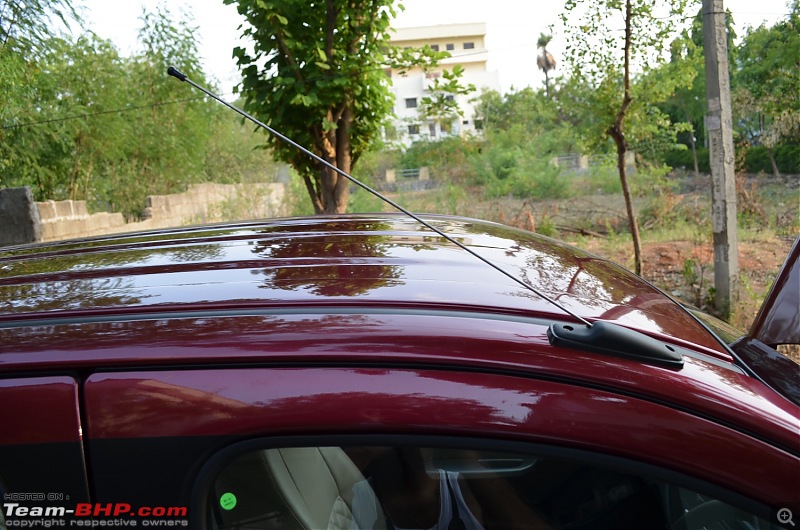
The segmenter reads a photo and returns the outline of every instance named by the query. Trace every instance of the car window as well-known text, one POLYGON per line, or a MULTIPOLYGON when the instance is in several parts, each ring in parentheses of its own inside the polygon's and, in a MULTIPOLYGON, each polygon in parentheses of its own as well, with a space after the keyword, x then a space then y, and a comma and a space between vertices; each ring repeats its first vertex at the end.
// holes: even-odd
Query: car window
POLYGON ((632 529, 771 528, 768 510, 758 515, 676 483, 586 461, 554 456, 453 448, 381 445, 369 446, 286 447, 252 450, 236 457, 213 476, 206 491, 206 527, 221 530, 246 529, 430 529, 632 529))
MULTIPOLYGON (((0 510, 0 530, 7 530, 7 527, 5 523, 5 519, 3 510, 0 510)), ((4 501, 8 498, 6 496, 7 494, 2 479, 0 479, 0 495, 4 501)))

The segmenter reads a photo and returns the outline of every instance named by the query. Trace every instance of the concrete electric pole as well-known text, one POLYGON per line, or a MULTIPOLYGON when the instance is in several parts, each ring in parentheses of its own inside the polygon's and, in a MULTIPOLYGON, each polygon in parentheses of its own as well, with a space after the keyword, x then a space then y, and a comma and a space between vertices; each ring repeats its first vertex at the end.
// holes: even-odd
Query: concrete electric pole
POLYGON ((718 312, 725 318, 730 317, 732 305, 736 302, 738 277, 738 246, 735 177, 735 155, 732 131, 732 118, 727 40, 726 14, 723 5, 723 0, 702 0, 703 16, 707 101, 706 132, 709 142, 711 176, 712 180, 712 205, 715 291, 715 305, 718 312))

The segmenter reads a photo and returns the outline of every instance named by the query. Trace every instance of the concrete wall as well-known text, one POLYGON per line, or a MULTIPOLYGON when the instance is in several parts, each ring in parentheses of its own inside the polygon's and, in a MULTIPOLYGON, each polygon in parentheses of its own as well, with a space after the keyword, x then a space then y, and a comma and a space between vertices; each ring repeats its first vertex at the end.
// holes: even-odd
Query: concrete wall
MULTIPOLYGON (((48 201, 34 203, 33 213, 20 213, 20 208, 24 209, 24 202, 18 192, 11 195, 9 200, 3 200, 4 195, 0 194, 0 244, 15 244, 36 241, 49 241, 135 231, 154 229, 229 220, 282 216, 285 185, 281 184, 207 184, 195 184, 182 194, 148 196, 144 221, 126 223, 121 213, 88 213, 85 201, 48 201), (39 235, 35 235, 29 230, 20 228, 20 218, 26 226, 34 216, 40 229, 39 235), (6 220, 3 215, 10 212, 14 220, 6 220)), ((25 187, 16 190, 26 190, 30 197, 30 190, 25 187)), ((0 193, 10 191, 0 189, 0 193)))
POLYGON ((34 201, 30 188, 26 187, 0 189, 0 246, 19 244, 40 240, 42 235, 42 229, 38 210, 34 201))

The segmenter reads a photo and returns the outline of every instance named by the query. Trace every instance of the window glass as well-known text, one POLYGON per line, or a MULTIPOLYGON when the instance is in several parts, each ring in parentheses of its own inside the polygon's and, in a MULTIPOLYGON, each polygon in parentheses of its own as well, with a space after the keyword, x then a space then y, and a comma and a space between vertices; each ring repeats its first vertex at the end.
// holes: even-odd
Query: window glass
POLYGON ((450 51, 454 50, 454 44, 450 43, 449 43, 447 44, 446 45, 446 50, 450 51))
POLYGON ((400 446, 332 446, 277 448, 252 451, 238 457, 217 474, 207 498, 209 528, 221 530, 248 529, 345 529, 572 529, 664 529, 739 528, 760 529, 777 528, 765 520, 716 499, 670 483, 629 472, 560 457, 462 449, 400 446))
POLYGON ((417 99, 415 98, 406 98, 405 101, 406 108, 416 108, 417 106, 417 99))

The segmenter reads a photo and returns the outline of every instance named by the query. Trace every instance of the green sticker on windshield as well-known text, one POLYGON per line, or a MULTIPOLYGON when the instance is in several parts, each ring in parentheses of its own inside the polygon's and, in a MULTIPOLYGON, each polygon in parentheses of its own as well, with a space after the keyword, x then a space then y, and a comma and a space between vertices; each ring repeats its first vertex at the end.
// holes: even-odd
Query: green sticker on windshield
POLYGON ((221 508, 228 511, 234 509, 237 503, 237 497, 232 493, 228 492, 223 494, 220 498, 220 504, 221 508))

